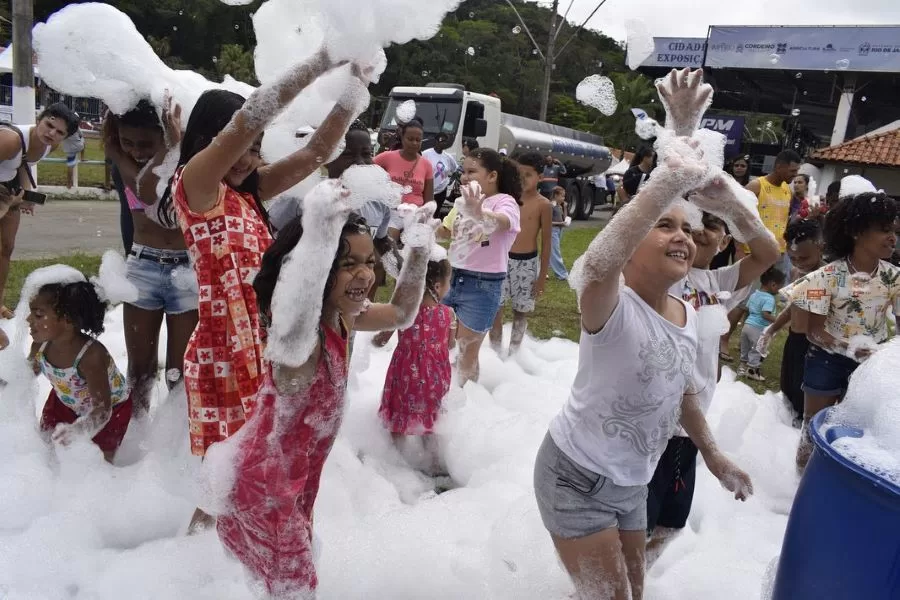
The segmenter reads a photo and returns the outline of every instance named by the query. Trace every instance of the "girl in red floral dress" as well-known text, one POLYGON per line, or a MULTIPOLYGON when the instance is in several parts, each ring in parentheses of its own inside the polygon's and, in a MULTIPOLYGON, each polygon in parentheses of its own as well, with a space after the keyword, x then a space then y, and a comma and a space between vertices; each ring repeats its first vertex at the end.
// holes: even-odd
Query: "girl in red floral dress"
MULTIPOLYGON (((229 507, 217 519, 217 530, 224 547, 242 562, 254 588, 274 598, 312 598, 317 584, 312 548, 312 513, 322 471, 341 422, 348 371, 348 340, 352 330, 379 331, 411 326, 422 297, 430 246, 412 248, 398 277, 394 294, 389 304, 369 304, 367 294, 374 281, 375 249, 366 222, 346 205, 347 192, 336 179, 320 183, 304 199, 304 213, 286 226, 266 253, 254 285, 261 313, 271 314, 262 387, 257 394, 254 412, 240 433, 220 446, 226 452, 209 454, 207 467, 217 473, 234 467, 234 484, 229 491, 229 507)), ((436 206, 432 202, 418 211, 414 227, 429 228, 432 237, 438 222, 430 218, 436 206)))
MULTIPOLYGON (((334 150, 360 109, 360 99, 369 97, 357 71, 343 97, 303 148, 272 164, 263 165, 259 153, 264 128, 301 91, 321 75, 339 66, 322 50, 310 60, 287 71, 278 82, 257 89, 247 100, 234 93, 217 89, 204 91, 192 110, 181 145, 181 153, 170 191, 159 204, 160 218, 170 221, 177 215, 199 284, 199 322, 189 341, 184 357, 184 377, 189 410, 191 446, 193 454, 203 456, 210 445, 232 436, 242 427, 251 412, 262 378, 263 329, 252 284, 264 253, 273 241, 263 201, 280 194, 309 176, 334 150)), ((198 509, 190 529, 210 523, 210 519, 198 509)))
POLYGON ((432 436, 443 398, 449 390, 451 381, 451 368, 449 350, 455 342, 455 316, 451 307, 441 304, 441 300, 449 290, 451 269, 449 261, 444 259, 429 262, 423 299, 413 327, 399 331, 399 342, 395 349, 387 372, 382 399, 378 414, 398 446, 406 436, 421 436, 429 462, 426 468, 433 469, 438 466, 432 436))

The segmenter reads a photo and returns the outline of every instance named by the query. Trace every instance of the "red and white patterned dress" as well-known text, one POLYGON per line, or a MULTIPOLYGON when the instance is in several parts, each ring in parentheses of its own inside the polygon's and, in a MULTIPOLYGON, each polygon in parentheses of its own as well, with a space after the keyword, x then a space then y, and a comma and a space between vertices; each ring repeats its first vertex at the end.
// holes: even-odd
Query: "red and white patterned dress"
POLYGON ((317 584, 312 548, 312 513, 324 464, 333 444, 342 420, 348 368, 347 328, 342 327, 340 333, 321 324, 321 353, 315 376, 308 388, 289 396, 281 396, 272 381, 270 365, 265 365, 266 375, 259 391, 257 408, 245 427, 232 443, 239 443, 235 469, 235 483, 231 494, 232 511, 217 518, 217 532, 223 544, 274 597, 312 597, 317 584))
POLYGON ((199 283, 199 321, 188 343, 184 358, 184 377, 189 407, 190 434, 192 454, 203 456, 210 445, 230 437, 242 427, 252 410, 263 377, 263 331, 252 282, 260 267, 263 254, 272 242, 272 237, 251 195, 238 192, 229 186, 221 184, 217 204, 203 215, 190 211, 179 171, 173 185, 174 206, 199 283))
POLYGON ((455 316, 451 308, 441 304, 429 306, 422 304, 413 326, 399 332, 399 342, 394 352, 387 372, 379 414, 384 425, 392 434, 419 435, 432 433, 441 408, 442 400, 449 390, 451 381, 451 370, 448 341, 455 316))

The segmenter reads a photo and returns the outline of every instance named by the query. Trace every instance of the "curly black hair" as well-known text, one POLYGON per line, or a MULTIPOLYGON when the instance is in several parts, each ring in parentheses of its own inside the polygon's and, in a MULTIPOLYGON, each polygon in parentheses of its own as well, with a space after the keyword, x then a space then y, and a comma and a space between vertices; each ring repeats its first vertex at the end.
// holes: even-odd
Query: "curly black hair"
POLYGON ((785 273, 773 266, 766 270, 760 277, 760 284, 765 285, 772 283, 783 284, 786 279, 785 273))
POLYGON ((43 285, 38 291, 38 295, 46 297, 50 305, 58 316, 70 322, 77 330, 93 337, 99 336, 104 330, 104 321, 107 304, 100 299, 94 286, 90 282, 84 281, 66 284, 56 283, 43 285))
POLYGON ((856 238, 868 231, 876 228, 885 231, 894 230, 899 215, 897 201, 883 193, 867 192, 843 198, 827 213, 824 228, 826 251, 834 259, 848 258, 853 252, 856 238))
MULTIPOLYGON (((261 313, 268 319, 275 288, 284 258, 295 248, 303 235, 302 216, 298 216, 293 219, 281 230, 271 246, 267 249, 263 256, 260 269, 253 282, 253 286, 261 313)), ((358 213, 351 213, 344 225, 340 234, 341 239, 338 250, 334 258, 323 293, 323 300, 329 296, 333 288, 339 261, 350 252, 349 243, 346 238, 351 235, 360 234, 369 235, 369 230, 365 220, 358 213)))
POLYGON ((798 219, 790 222, 786 228, 783 235, 784 240, 789 244, 801 243, 808 240, 817 241, 821 238, 822 232, 820 223, 818 219, 798 219))

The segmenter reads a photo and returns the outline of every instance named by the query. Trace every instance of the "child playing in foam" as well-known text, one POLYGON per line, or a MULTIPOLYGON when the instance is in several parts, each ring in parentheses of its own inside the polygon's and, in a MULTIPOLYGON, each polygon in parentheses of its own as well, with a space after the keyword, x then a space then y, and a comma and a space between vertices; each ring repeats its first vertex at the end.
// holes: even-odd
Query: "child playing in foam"
MULTIPOLYGON (((690 381, 697 352, 698 328, 696 313, 690 305, 668 293, 671 287, 687 275, 696 251, 687 214, 673 202, 708 179, 709 167, 702 162, 696 143, 679 136, 668 142, 661 166, 637 196, 596 237, 574 267, 570 280, 578 293, 582 314, 579 368, 568 401, 552 423, 537 456, 534 473, 535 491, 541 516, 562 561, 573 580, 579 598, 641 599, 643 594, 647 486, 667 440, 680 422, 722 484, 742 499, 753 491, 749 478, 716 448, 690 381)), ((672 100, 672 111, 682 111, 695 128, 707 104, 688 94, 672 100)), ((703 201, 700 208, 720 203, 703 201)))
POLYGON ((379 416, 390 433, 395 444, 399 446, 406 436, 421 438, 424 460, 418 461, 427 472, 437 472, 440 467, 435 446, 433 432, 441 407, 442 400, 449 390, 451 382, 451 366, 448 351, 455 345, 456 321, 452 308, 440 303, 450 288, 451 267, 443 248, 436 246, 426 274, 425 292, 414 325, 399 332, 399 342, 395 349, 386 375, 379 416))
POLYGON ((760 370, 763 357, 757 349, 757 344, 765 329, 776 320, 776 295, 779 289, 784 285, 785 274, 776 268, 772 267, 760 276, 760 289, 754 291, 749 298, 747 304, 748 314, 742 329, 740 339, 740 364, 738 375, 756 381, 765 381, 765 377, 761 374, 760 370))
POLYGON ((797 454, 797 466, 800 471, 804 469, 812 450, 808 429, 809 422, 816 413, 838 402, 846 391, 850 377, 862 361, 881 343, 889 338, 887 315, 889 308, 900 322, 900 269, 888 262, 894 250, 900 210, 893 199, 869 184, 869 189, 843 199, 827 213, 824 230, 826 252, 837 260, 805 276, 781 291, 793 305, 810 313, 807 336, 811 343, 806 359, 803 383, 804 399, 803 428, 797 454), (860 339, 865 340, 865 344, 853 343, 860 339))
POLYGON ((312 511, 318 489, 321 472, 340 425, 348 373, 348 341, 352 330, 375 331, 406 328, 414 323, 424 291, 425 277, 437 222, 430 218, 436 208, 432 202, 418 209, 403 238, 409 251, 390 304, 369 304, 366 294, 374 281, 375 249, 365 221, 351 211, 346 199, 350 193, 336 180, 319 183, 304 199, 304 214, 285 227, 263 257, 261 268, 253 284, 261 313, 271 315, 266 366, 252 417, 233 440, 226 442, 237 454, 211 454, 206 461, 215 463, 218 455, 228 460, 235 455, 235 480, 230 493, 231 509, 218 517, 217 529, 224 546, 243 563, 257 588, 276 597, 311 597, 317 585, 312 549, 312 511))
MULTIPOLYGON (((132 402, 127 383, 107 350, 96 338, 103 332, 106 307, 92 284, 83 279, 75 282, 43 284, 30 300, 27 321, 33 341, 29 357, 35 374, 42 374, 50 381, 52 389, 42 412, 40 428, 51 441, 67 446, 79 437, 91 438, 103 453, 106 460, 111 462, 127 430, 132 415, 132 402)), ((38 280, 48 268, 36 270, 29 278, 38 280)))

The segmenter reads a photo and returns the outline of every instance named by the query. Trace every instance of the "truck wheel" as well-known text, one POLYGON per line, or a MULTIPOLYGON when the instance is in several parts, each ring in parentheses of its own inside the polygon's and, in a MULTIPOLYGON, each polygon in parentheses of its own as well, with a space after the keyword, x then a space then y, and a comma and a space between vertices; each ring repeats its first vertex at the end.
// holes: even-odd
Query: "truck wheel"
POLYGON ((581 196, 584 209, 585 218, 591 218, 597 203, 596 194, 596 188, 588 181, 585 180, 581 182, 581 196))
POLYGON ((567 193, 569 209, 569 215, 575 220, 585 220, 587 217, 585 210, 585 199, 582 194, 577 182, 573 182, 568 185, 567 193))

